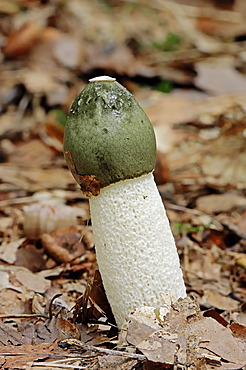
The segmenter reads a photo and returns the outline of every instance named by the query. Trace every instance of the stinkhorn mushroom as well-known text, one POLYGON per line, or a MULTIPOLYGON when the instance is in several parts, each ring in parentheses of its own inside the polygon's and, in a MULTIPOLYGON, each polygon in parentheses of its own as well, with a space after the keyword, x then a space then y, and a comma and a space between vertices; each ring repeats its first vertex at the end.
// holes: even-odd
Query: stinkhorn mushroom
POLYGON ((129 91, 109 76, 101 76, 90 80, 89 84, 83 89, 74 101, 67 119, 64 141, 65 157, 69 168, 84 193, 89 196, 90 209, 95 242, 97 259, 105 290, 118 326, 121 326, 127 316, 136 308, 144 306, 152 306, 158 308, 165 305, 165 297, 168 297, 167 301, 175 301, 186 296, 185 288, 177 250, 163 203, 154 180, 153 174, 156 152, 156 142, 153 128, 147 116, 129 91))

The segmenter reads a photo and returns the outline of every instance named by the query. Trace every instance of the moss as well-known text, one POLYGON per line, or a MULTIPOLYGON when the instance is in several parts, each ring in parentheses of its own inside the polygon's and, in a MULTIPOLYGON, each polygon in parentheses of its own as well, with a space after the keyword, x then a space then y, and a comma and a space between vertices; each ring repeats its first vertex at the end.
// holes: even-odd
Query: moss
POLYGON ((100 187, 104 187, 112 183, 122 180, 137 177, 141 175, 152 171, 155 163, 156 145, 154 132, 151 124, 148 118, 140 106, 129 91, 115 81, 109 80, 103 81, 97 80, 88 84, 77 97, 73 103, 66 124, 64 142, 64 151, 68 153, 67 159, 68 165, 79 183, 83 183, 83 176, 95 176, 96 180, 100 182, 100 187))

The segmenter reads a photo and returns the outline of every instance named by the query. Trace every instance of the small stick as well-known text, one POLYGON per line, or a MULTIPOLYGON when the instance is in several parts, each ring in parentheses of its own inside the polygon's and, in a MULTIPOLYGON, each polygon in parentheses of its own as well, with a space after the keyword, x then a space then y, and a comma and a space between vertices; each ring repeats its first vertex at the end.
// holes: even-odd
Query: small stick
POLYGON ((60 364, 49 362, 37 362, 35 363, 34 361, 33 365, 35 365, 47 367, 52 368, 50 367, 55 368, 55 367, 58 368, 64 368, 81 369, 85 369, 88 367, 86 366, 72 365, 60 364))
MULTIPOLYGON (((33 355, 38 356, 44 356, 49 359, 56 358, 62 358, 63 362, 66 359, 70 360, 68 361, 80 359, 81 361, 85 361, 87 362, 92 361, 98 356, 94 355, 76 355, 76 357, 75 358, 73 354, 63 354, 65 353, 59 354, 54 354, 46 353, 48 354, 40 353, 36 353, 32 352, 33 355)), ((22 352, 15 353, 11 353, 5 352, 7 353, 0 353, 0 357, 5 357, 10 356, 8 357, 21 356, 26 356, 26 353, 22 352)))
POLYGON ((52 305, 56 298, 60 297, 61 295, 62 297, 62 293, 59 293, 57 294, 52 298, 50 302, 48 312, 49 310, 49 319, 51 320, 53 315, 52 312, 52 305))
POLYGON ((6 315, 2 314, 1 316, 0 314, 0 319, 5 318, 9 318, 7 319, 14 318, 32 318, 39 317, 48 319, 49 317, 47 315, 41 314, 16 314, 6 315))
POLYGON ((68 339, 70 340, 65 340, 61 342, 62 346, 65 345, 78 347, 85 350, 90 351, 92 351, 106 354, 111 355, 122 356, 142 361, 146 360, 146 356, 139 354, 132 353, 114 350, 107 349, 103 348, 95 347, 97 346, 88 345, 78 340, 74 339, 68 339))

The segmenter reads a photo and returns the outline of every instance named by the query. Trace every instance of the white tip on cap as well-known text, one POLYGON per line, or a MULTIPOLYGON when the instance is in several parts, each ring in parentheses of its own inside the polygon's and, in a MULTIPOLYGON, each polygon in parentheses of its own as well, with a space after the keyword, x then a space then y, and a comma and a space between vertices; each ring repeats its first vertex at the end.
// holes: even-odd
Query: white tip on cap
POLYGON ((99 76, 91 79, 89 79, 89 82, 95 82, 110 81, 115 81, 116 79, 112 77, 108 76, 99 76))

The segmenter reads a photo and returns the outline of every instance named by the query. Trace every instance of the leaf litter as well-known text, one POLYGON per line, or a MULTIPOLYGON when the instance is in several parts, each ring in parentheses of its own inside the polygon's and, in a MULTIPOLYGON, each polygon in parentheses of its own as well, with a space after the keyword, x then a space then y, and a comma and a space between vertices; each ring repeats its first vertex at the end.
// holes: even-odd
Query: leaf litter
POLYGON ((212 364, 217 365, 223 365, 223 368, 234 369, 244 365, 245 357, 245 344, 242 348, 239 337, 234 337, 229 327, 229 323, 226 322, 226 326, 218 322, 215 317, 204 317, 201 313, 196 303, 189 298, 187 298, 173 305, 171 312, 162 319, 159 311, 158 313, 153 307, 151 312, 155 315, 156 327, 144 327, 148 324, 144 316, 150 314, 144 312, 136 313, 136 319, 134 312, 130 319, 128 327, 127 341, 137 347, 150 361, 172 364, 174 357, 178 364, 184 364, 191 363, 190 368, 199 368, 200 365, 207 360, 212 364), (225 340, 221 343, 221 337, 225 340))
POLYGON ((1 29, 0 104, 0 267, 1 367, 10 369, 71 368, 105 369, 115 367, 119 369, 143 368, 198 369, 241 369, 245 363, 245 234, 245 122, 245 22, 246 12, 244 0, 221 4, 216 1, 168 0, 148 2, 104 1, 39 2, 24 0, 18 2, 0 2, 1 29), (155 175, 175 236, 189 298, 172 305, 172 310, 164 317, 164 309, 139 308, 131 315, 126 326, 118 334, 97 269, 88 203, 79 191, 66 167, 62 152, 64 122, 72 100, 91 77, 99 73, 112 75, 132 91, 152 121, 157 136, 158 152, 155 175), (56 209, 63 215, 64 223, 57 217, 56 209), (48 210, 52 210, 52 216, 47 223, 48 210))

